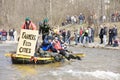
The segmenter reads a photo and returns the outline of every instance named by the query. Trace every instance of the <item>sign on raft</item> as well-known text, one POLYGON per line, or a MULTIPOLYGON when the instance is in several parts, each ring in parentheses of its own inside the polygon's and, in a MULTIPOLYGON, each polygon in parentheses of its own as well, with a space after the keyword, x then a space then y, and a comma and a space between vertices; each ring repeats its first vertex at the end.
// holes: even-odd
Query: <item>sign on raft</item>
POLYGON ((22 29, 21 32, 19 41, 17 49, 17 54, 27 55, 32 56, 34 56, 35 50, 36 45, 38 36, 38 31, 36 30, 30 30, 22 29))

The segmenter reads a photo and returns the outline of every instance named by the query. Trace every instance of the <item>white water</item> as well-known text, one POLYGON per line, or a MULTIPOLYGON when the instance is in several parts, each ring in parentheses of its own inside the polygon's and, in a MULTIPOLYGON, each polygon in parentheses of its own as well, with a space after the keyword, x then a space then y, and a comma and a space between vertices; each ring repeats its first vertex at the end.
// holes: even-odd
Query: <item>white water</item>
POLYGON ((62 71, 58 70, 60 71, 51 71, 50 74, 54 75, 52 76, 57 76, 61 77, 67 74, 73 77, 78 77, 80 80, 83 76, 90 77, 94 77, 98 79, 109 80, 120 80, 120 74, 118 73, 116 73, 108 71, 102 71, 98 70, 91 72, 89 72, 85 71, 87 72, 80 71, 66 70, 60 70, 62 71))

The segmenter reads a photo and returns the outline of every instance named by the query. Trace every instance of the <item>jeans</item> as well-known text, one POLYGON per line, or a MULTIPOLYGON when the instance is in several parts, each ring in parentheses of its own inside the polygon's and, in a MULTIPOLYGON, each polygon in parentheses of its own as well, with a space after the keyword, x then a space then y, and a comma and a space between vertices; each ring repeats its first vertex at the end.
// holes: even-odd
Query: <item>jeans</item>
POLYGON ((10 36, 10 41, 14 41, 14 36, 10 36))
POLYGON ((78 43, 78 41, 79 37, 75 37, 75 45, 79 44, 78 43))
POLYGON ((84 37, 85 36, 81 36, 81 43, 83 43, 84 37))
POLYGON ((93 42, 92 41, 92 40, 91 36, 87 37, 89 38, 89 43, 93 42))
POLYGON ((109 40, 108 45, 112 45, 112 36, 109 36, 109 40))
POLYGON ((83 20, 80 20, 80 25, 83 24, 83 20))
POLYGON ((94 36, 91 36, 91 41, 94 42, 94 36))
POLYGON ((67 36, 66 42, 70 44, 70 36, 67 36))
POLYGON ((101 41, 100 44, 103 44, 103 38, 100 38, 101 41))
POLYGON ((103 40, 105 46, 107 41, 106 35, 103 35, 103 40))
POLYGON ((79 39, 79 43, 83 43, 82 42, 81 39, 82 41, 82 36, 80 36, 79 39))
POLYGON ((86 44, 89 40, 88 36, 84 36, 83 43, 86 44))
POLYGON ((117 36, 113 36, 113 40, 116 40, 117 36))
POLYGON ((4 41, 7 40, 7 36, 2 36, 2 39, 0 40, 4 41))

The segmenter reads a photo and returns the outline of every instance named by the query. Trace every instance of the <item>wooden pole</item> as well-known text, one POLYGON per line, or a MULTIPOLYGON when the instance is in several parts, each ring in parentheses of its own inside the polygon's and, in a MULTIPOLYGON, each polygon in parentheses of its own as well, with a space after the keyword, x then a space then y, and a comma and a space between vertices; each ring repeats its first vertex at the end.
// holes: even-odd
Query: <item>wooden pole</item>
POLYGON ((50 0, 50 24, 52 27, 52 0, 50 0))

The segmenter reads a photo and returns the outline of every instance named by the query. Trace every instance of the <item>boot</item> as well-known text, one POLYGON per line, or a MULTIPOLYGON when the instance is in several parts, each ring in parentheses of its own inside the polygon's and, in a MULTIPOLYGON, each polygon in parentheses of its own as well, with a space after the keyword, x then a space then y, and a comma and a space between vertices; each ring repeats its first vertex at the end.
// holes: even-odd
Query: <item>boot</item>
POLYGON ((82 59, 78 56, 76 56, 76 59, 80 60, 82 59))
POLYGON ((64 56, 69 62, 70 58, 71 57, 64 56))
POLYGON ((82 59, 78 56, 69 55, 70 60, 71 59, 75 59, 80 60, 82 59))
POLYGON ((69 58, 74 59, 76 59, 76 57, 70 54, 69 57, 69 58))

